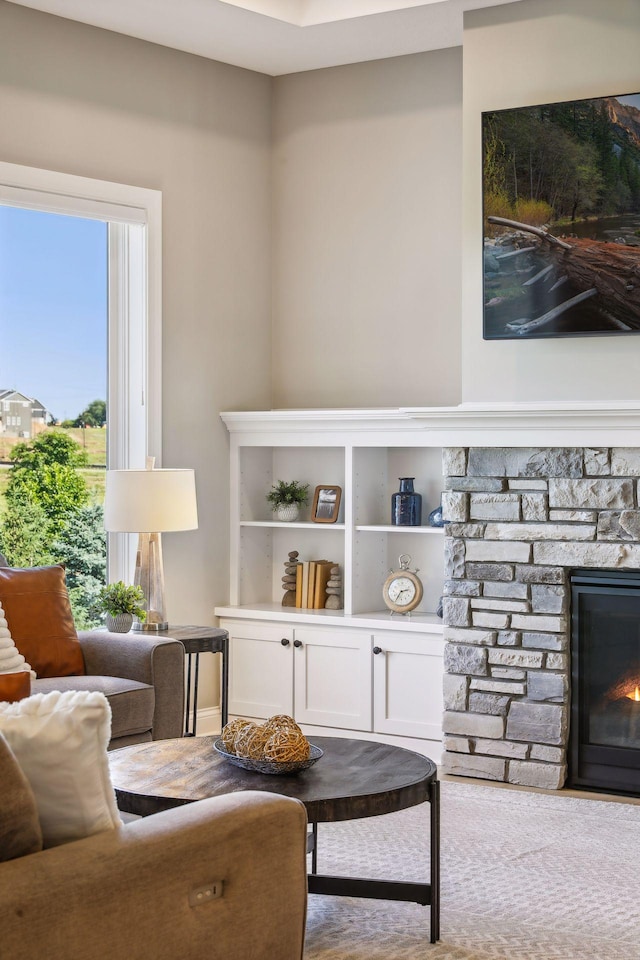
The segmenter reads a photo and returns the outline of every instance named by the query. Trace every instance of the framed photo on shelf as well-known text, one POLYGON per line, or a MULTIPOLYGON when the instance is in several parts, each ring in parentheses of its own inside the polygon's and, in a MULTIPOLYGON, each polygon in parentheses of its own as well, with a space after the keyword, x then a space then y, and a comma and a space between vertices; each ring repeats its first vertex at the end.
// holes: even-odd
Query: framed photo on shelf
POLYGON ((316 487, 313 500, 311 515, 313 522, 322 523, 335 523, 338 518, 342 492, 339 486, 320 485, 316 487))

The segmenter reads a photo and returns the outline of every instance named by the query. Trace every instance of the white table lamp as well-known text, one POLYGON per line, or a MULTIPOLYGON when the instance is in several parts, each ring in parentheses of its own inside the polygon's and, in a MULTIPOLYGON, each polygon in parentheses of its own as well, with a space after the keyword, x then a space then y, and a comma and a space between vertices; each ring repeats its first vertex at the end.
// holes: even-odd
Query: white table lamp
POLYGON ((147 617, 144 623, 135 622, 133 630, 156 631, 166 630, 168 626, 165 604, 161 533, 194 529, 198 527, 195 475, 192 469, 153 469, 154 458, 147 458, 147 469, 107 470, 104 512, 104 527, 109 532, 137 532, 139 536, 134 583, 140 585, 145 596, 147 617))

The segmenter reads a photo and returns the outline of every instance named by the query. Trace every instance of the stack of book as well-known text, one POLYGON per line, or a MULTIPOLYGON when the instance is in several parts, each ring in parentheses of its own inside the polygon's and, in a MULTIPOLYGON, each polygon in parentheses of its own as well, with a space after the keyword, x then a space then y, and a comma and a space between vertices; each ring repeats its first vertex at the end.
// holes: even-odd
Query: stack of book
POLYGON ((310 609, 323 609, 327 598, 326 589, 332 567, 336 566, 335 561, 323 560, 314 560, 312 561, 303 561, 298 563, 296 574, 296 607, 310 609))

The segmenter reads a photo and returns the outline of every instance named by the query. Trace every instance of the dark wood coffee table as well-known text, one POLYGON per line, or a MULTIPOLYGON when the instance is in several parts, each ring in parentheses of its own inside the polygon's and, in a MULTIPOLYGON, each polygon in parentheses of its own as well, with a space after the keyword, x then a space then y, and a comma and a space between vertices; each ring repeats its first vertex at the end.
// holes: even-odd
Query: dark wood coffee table
POLYGON ((312 827, 311 842, 312 864, 308 880, 310 893, 411 901, 430 906, 431 942, 439 940, 440 886, 440 846, 439 784, 436 766, 431 760, 409 750, 376 742, 328 737, 311 737, 325 754, 312 768, 294 775, 267 775, 243 770, 219 756, 213 748, 214 737, 198 737, 138 744, 118 749, 109 754, 112 779, 121 811, 145 816, 198 800, 244 790, 263 790, 298 799, 304 804, 312 827), (422 883, 319 875, 317 871, 317 824, 377 816, 401 810, 424 802, 430 802, 430 883, 422 883))

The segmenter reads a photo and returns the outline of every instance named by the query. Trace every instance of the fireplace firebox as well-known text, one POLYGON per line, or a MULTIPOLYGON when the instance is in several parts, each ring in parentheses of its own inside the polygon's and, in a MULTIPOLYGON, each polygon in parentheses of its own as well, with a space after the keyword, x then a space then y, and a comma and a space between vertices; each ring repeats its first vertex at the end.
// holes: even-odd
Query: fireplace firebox
POLYGON ((571 642, 572 664, 571 724, 569 747, 569 785, 640 796, 640 571, 575 570, 570 574, 571 594, 571 642))

